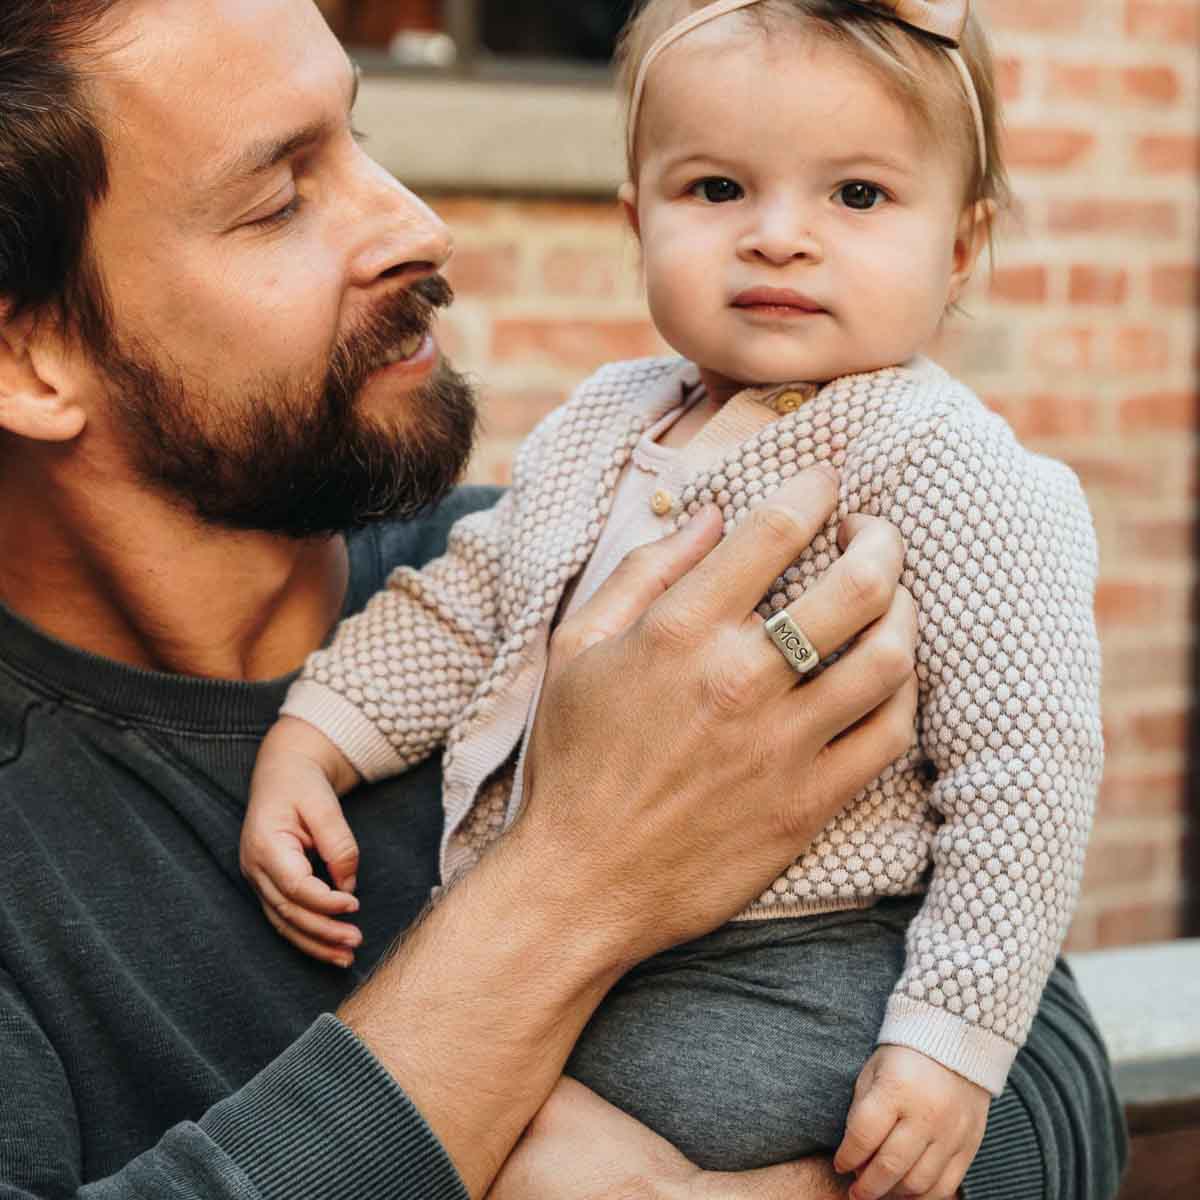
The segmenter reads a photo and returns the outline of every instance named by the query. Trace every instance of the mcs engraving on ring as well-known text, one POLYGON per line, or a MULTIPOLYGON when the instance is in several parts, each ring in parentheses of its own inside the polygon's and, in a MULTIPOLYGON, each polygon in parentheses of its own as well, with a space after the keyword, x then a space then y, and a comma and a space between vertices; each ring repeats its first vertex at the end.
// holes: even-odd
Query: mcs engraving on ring
POLYGON ((809 640, 785 608, 769 619, 764 626, 764 631, 795 671, 802 676, 818 666, 819 656, 809 640))

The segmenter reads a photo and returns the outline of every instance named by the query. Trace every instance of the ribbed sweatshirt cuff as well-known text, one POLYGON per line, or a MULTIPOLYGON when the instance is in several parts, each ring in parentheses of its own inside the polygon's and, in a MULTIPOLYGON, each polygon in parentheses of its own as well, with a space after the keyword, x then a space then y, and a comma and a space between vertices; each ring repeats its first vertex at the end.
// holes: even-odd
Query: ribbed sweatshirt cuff
POLYGON ((210 1110, 199 1124, 209 1138, 245 1173, 263 1200, 368 1200, 467 1200, 468 1194, 449 1157, 409 1098, 352 1032, 336 1018, 326 1015, 239 1091, 210 1110))
POLYGON ((984 1141, 961 1186, 962 1200, 1046 1200, 1046 1166, 1041 1145, 1032 1116, 1017 1092, 1010 1088, 991 1104, 984 1141))

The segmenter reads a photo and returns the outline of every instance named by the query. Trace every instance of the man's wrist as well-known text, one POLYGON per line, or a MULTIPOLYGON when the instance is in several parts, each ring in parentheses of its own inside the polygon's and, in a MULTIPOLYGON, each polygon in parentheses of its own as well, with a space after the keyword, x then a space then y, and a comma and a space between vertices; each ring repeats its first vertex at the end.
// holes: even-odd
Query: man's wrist
POLYGON ((473 1196, 483 1193, 554 1086, 581 1030, 621 970, 616 937, 596 930, 592 937, 578 916, 585 898, 550 871, 539 871, 539 857, 519 839, 504 838, 431 909, 362 989, 347 1001, 338 1015, 355 1031, 404 1090, 446 1148, 473 1196))

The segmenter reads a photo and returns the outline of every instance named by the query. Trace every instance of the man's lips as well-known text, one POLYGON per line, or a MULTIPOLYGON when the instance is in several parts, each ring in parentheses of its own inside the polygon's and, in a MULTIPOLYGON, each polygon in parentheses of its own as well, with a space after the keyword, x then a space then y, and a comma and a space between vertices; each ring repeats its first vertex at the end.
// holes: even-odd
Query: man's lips
POLYGON ((420 377, 428 375, 440 358, 436 340, 430 332, 405 339, 368 378, 372 380, 387 378, 395 380, 405 376, 420 377))
POLYGON ((735 296, 732 302, 733 307, 752 310, 767 310, 780 313, 811 314, 825 311, 824 306, 804 294, 788 289, 781 289, 765 287, 756 287, 742 292, 735 296))

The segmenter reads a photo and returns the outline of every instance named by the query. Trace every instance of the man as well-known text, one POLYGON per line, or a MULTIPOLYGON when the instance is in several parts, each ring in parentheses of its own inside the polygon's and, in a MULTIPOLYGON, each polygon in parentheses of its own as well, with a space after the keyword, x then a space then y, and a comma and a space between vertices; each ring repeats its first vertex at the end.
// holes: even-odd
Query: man
MULTIPOLYGON (((379 966, 348 1001, 354 979, 301 957, 271 931, 237 872, 237 838, 253 753, 299 663, 398 565, 438 553, 449 519, 488 498, 459 492, 429 522, 372 524, 347 541, 336 534, 382 515, 411 515, 446 492, 471 446, 470 392, 438 354, 430 321, 449 297, 436 272, 451 250, 441 222, 362 153, 350 130, 354 73, 308 0, 7 0, 0 18, 0 831, 0 1197, 326 1197, 483 1195, 589 1197, 639 1178, 659 1195, 845 1195, 820 1163, 743 1179, 706 1178, 598 1101, 587 1131, 559 1120, 551 1095, 574 1041, 607 990, 636 961, 715 926, 743 907, 912 736, 914 619, 893 530, 863 519, 844 530, 845 555, 793 611, 823 655, 856 640, 840 661, 801 690, 751 613, 759 595, 823 524, 835 496, 824 472, 803 475, 720 547, 713 518, 629 560, 588 608, 560 628, 530 761, 528 805, 519 823, 389 957, 380 952, 413 919, 432 887, 439 822, 436 761, 356 797, 350 810, 363 851, 361 960, 379 966)), ((1057 977, 1016 1090, 997 1103, 971 1195, 1104 1197, 1113 1189, 1120 1129, 1102 1054, 1068 982, 1057 977)))

